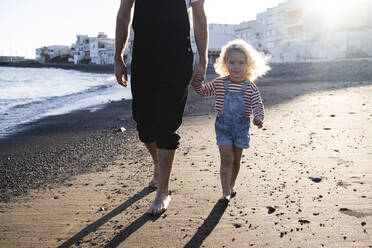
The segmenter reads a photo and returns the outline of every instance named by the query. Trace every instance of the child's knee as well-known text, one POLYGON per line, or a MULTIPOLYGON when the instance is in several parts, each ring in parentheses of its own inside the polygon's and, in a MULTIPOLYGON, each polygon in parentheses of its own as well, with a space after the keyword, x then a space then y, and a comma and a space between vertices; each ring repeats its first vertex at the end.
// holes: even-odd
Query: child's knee
POLYGON ((225 167, 228 168, 232 166, 234 161, 232 155, 231 157, 229 156, 224 156, 226 157, 221 157, 221 167, 225 167))
POLYGON ((240 167, 240 160, 234 160, 233 165, 232 163, 233 167, 240 167))

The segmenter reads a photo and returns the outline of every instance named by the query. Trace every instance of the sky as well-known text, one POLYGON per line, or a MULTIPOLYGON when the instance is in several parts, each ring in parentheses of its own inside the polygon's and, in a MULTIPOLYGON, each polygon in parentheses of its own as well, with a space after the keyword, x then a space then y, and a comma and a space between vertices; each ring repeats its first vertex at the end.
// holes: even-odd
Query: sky
MULTIPOLYGON (((28 58, 35 58, 35 49, 43 46, 58 45, 65 45, 69 46, 76 41, 76 34, 85 34, 91 36, 97 36, 98 32, 103 32, 107 34, 109 38, 114 38, 116 18, 117 11, 120 4, 120 0, 28 0, 0 0, 0 56, 24 56, 28 58)), ((268 8, 277 6, 281 2, 286 0, 205 0, 205 7, 208 20, 209 23, 216 23, 237 24, 244 21, 254 20, 257 13, 263 12, 268 8)))

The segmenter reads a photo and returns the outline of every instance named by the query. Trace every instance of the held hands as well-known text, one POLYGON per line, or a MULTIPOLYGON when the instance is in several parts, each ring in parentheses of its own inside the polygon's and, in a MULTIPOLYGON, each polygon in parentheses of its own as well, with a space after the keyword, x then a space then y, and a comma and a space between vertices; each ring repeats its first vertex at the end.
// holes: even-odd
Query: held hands
POLYGON ((263 122, 260 118, 256 117, 254 117, 253 122, 253 124, 257 126, 258 128, 262 128, 263 124, 263 122))
POLYGON ((127 87, 127 68, 122 58, 115 60, 115 74, 118 84, 124 87, 127 87))
POLYGON ((193 86, 197 86, 201 84, 205 79, 206 71, 206 62, 199 62, 199 63, 194 70, 194 71, 191 78, 191 83, 193 86))

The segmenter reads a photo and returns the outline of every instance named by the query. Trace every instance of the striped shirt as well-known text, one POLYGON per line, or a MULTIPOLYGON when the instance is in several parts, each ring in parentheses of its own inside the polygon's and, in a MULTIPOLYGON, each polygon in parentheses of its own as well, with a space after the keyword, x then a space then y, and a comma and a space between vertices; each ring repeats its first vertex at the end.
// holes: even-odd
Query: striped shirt
MULTIPOLYGON (((205 97, 212 96, 216 96, 215 108, 218 113, 222 110, 224 99, 225 94, 224 79, 223 77, 219 77, 208 83, 202 84, 198 86, 193 86, 194 90, 196 91, 198 95, 205 97)), ((259 91, 257 87, 253 82, 249 82, 248 86, 244 93, 245 112, 248 117, 253 114, 256 117, 262 120, 264 119, 264 108, 261 96, 259 91)), ((242 85, 244 84, 240 83, 235 83, 228 80, 228 86, 227 91, 243 92, 242 85)))

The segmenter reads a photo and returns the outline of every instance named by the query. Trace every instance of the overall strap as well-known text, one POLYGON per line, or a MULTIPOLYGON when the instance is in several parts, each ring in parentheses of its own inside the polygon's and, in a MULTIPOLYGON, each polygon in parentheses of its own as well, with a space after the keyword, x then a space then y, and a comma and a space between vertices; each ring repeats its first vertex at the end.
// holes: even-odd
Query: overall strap
MULTIPOLYGON (((243 83, 242 88, 242 89, 244 93, 247 89, 250 83, 250 82, 247 78, 243 83)), ((224 89, 227 90, 229 83, 228 77, 224 77, 223 79, 224 83, 224 89)))
POLYGON ((229 83, 228 77, 227 76, 223 78, 224 83, 224 87, 225 91, 227 90, 229 83))
POLYGON ((246 79, 243 84, 242 89, 244 93, 247 89, 249 85, 250 81, 247 79, 246 79))

